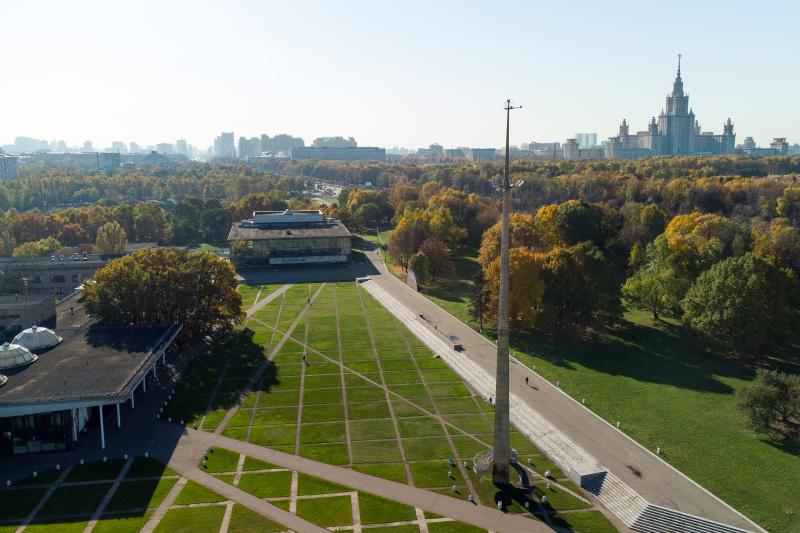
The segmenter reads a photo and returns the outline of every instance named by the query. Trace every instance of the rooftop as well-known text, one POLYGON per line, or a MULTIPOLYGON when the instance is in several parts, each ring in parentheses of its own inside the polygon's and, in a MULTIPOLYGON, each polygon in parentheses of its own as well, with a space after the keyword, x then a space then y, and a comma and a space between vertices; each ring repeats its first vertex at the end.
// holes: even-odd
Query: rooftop
POLYGON ((327 237, 351 237, 351 233, 340 221, 327 219, 331 222, 323 225, 302 226, 298 227, 281 225, 276 226, 272 225, 262 227, 255 225, 243 226, 239 223, 233 223, 228 236, 228 241, 287 239, 303 239, 327 237))
POLYGON ((39 356, 38 361, 26 366, 2 371, 8 378, 8 382, 0 388, 0 417, 70 408, 82 404, 114 403, 127 398, 159 355, 159 351, 167 346, 180 330, 180 326, 154 326, 112 327, 94 324, 76 329, 56 330, 63 339, 62 343, 39 356))

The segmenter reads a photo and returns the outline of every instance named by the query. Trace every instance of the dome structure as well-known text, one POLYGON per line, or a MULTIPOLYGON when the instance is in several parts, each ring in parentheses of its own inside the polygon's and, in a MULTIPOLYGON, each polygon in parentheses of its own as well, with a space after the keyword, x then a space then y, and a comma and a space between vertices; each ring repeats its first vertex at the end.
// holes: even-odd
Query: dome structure
POLYGON ((14 368, 30 364, 34 362, 38 359, 37 355, 31 352, 25 347, 14 344, 10 344, 7 342, 0 345, 0 370, 14 368))
POLYGON ((57 345, 62 341, 62 338, 56 334, 53 330, 46 328, 33 325, 32 327, 22 331, 15 336, 12 343, 23 347, 31 351, 35 351, 47 349, 57 345))
POLYGON ((0 375, 0 386, 4 385, 7 381, 9 379, 5 376, 1 374, 0 375))

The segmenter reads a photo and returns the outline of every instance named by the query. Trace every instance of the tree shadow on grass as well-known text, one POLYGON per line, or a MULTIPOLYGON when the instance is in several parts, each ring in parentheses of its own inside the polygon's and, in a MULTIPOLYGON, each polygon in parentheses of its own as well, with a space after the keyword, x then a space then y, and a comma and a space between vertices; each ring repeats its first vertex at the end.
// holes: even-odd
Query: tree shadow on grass
MULTIPOLYGON (((756 363, 693 350, 687 345, 677 324, 661 321, 652 324, 623 320, 619 326, 573 338, 560 337, 555 334, 524 335, 512 334, 512 349, 523 353, 518 356, 524 362, 530 363, 524 354, 532 354, 564 369, 577 370, 578 365, 606 374, 627 377, 640 381, 671 385, 679 388, 723 394, 731 394, 735 390, 717 377, 729 377, 746 380, 752 380, 758 367, 756 363)), ((780 364, 797 373, 800 369, 790 354, 769 359, 770 366, 780 364)))

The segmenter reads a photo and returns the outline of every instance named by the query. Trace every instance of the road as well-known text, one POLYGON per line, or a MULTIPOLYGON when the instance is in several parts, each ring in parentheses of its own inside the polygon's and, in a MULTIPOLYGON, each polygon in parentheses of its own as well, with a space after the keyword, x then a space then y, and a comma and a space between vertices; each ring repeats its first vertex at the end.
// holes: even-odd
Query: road
MULTIPOLYGON (((522 364, 515 361, 510 367, 511 391, 524 401, 617 476, 651 503, 752 531, 763 531, 759 526, 609 424, 522 364), (530 381, 526 386, 525 377, 530 381)), ((374 276, 370 283, 376 283, 415 314, 423 314, 428 322, 435 325, 442 334, 456 338, 463 345, 463 355, 480 365, 489 376, 494 376, 496 353, 495 345, 389 273, 377 253, 371 252, 367 254, 381 275, 374 276)))

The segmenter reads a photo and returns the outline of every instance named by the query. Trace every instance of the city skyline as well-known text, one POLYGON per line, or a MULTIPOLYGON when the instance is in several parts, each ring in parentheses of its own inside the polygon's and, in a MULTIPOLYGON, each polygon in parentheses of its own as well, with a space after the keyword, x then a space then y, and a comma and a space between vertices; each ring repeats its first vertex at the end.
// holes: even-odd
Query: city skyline
POLYGON ((703 109, 703 126, 717 131, 731 115, 740 138, 751 136, 763 147, 774 137, 786 137, 792 143, 800 139, 800 113, 791 104, 800 80, 788 67, 797 49, 789 27, 800 6, 778 2, 783 16, 749 10, 744 3, 677 4, 675 10, 653 17, 630 3, 592 17, 573 17, 574 10, 593 10, 592 4, 580 2, 571 7, 506 3, 506 10, 489 10, 485 4, 436 4, 419 15, 422 4, 408 3, 397 9, 355 2, 336 7, 312 2, 302 13, 277 5, 242 1, 227 3, 174 3, 164 6, 144 2, 139 10, 101 9, 98 3, 28 5, 20 2, 3 6, 8 19, 14 21, 0 37, 0 45, 11 51, 4 63, 16 82, 6 85, 0 144, 11 144, 17 135, 61 141, 80 147, 86 139, 102 150, 116 140, 143 146, 182 139, 204 151, 222 131, 245 137, 286 133, 306 139, 331 135, 354 136, 361 146, 419 148, 436 142, 444 146, 500 146, 502 101, 509 96, 525 105, 511 143, 563 141, 578 132, 598 132, 598 143, 614 135, 622 117, 632 124, 647 124, 673 75, 676 54, 683 53, 683 74, 695 109, 703 109), (661 26, 670 28, 669 40, 652 37, 661 26), (619 38, 626 40, 625 54, 618 53, 619 38), (516 15, 505 21, 502 13, 510 11, 516 15), (709 37, 722 46, 709 47, 709 37), (140 39, 145 27, 149 39, 140 39))

